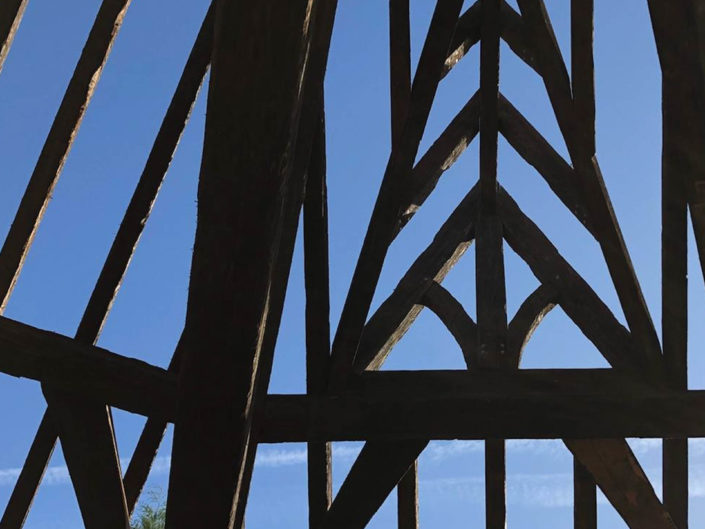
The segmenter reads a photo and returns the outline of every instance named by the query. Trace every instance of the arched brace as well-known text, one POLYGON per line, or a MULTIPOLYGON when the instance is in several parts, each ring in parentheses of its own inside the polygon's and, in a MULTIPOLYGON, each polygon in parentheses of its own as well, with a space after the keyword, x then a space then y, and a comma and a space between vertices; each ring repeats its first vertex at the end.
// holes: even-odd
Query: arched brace
POLYGON ((477 366, 477 325, 467 313, 462 305, 450 292, 437 282, 433 281, 421 299, 421 304, 430 309, 442 322, 454 337, 461 349, 468 368, 473 368, 477 366))
POLYGON ((532 294, 527 297, 520 307, 508 326, 507 347, 508 354, 512 356, 514 365, 519 366, 523 349, 542 320, 551 310, 557 304, 558 293, 555 288, 545 284, 539 286, 532 294))

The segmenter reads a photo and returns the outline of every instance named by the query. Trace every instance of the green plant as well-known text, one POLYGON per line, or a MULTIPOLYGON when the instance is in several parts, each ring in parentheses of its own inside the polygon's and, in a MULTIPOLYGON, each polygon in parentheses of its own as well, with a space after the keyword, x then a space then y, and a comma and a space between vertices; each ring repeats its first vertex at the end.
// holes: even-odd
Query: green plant
POLYGON ((146 493, 147 497, 147 501, 141 503, 131 522, 131 529, 164 529, 165 525, 166 509, 166 504, 161 490, 151 490, 146 493))

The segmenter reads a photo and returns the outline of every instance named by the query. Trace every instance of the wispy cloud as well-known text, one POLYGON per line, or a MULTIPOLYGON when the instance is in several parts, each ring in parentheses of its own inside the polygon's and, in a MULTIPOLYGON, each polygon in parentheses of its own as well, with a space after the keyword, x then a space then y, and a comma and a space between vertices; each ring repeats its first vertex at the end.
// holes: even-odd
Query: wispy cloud
MULTIPOLYGON (((568 507, 572 505, 572 475, 564 473, 539 473, 535 474, 511 473, 507 476, 507 500, 508 504, 544 507, 568 507)), ((425 479, 420 480, 420 487, 424 494, 436 494, 451 498, 460 498, 465 501, 484 502, 484 481, 482 476, 471 476, 425 479)), ((306 446, 298 445, 294 447, 279 447, 263 446, 259 448, 255 465, 260 468, 279 468, 306 464, 306 446)), ((448 460, 482 452, 484 445, 482 441, 458 441, 431 443, 422 456, 424 464, 433 465, 448 460)), ((508 454, 549 457, 554 458, 563 454, 568 455, 563 443, 557 440, 508 440, 507 445, 508 454)), ((333 445, 333 455, 336 460, 352 461, 362 449, 362 443, 346 443, 333 445)), ((48 468, 43 482, 48 485, 60 485, 70 483, 67 466, 57 465, 48 468)), ((657 452, 662 445, 659 439, 633 439, 628 442, 636 454, 642 456, 657 452)), ((705 497, 705 471, 696 470, 690 474, 690 497, 705 497)), ((0 486, 13 486, 20 472, 19 468, 0 469, 0 486)), ((151 476, 168 475, 170 465, 169 457, 157 457, 154 462, 151 476)), ((690 453, 693 458, 705 456, 705 439, 694 439, 689 441, 690 453)), ((654 476, 654 487, 658 492, 661 488, 659 468, 650 474, 654 476)), ((599 494, 598 501, 605 503, 605 499, 599 494)), ((123 461, 124 468, 128 461, 123 461)))

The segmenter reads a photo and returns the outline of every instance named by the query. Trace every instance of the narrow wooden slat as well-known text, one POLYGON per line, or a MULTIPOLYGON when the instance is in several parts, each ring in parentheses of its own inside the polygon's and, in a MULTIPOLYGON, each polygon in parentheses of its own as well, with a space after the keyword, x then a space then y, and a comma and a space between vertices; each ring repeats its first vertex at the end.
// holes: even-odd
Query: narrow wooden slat
POLYGON ((306 77, 313 75, 320 84, 324 71, 306 71, 311 41, 312 3, 304 0, 284 3, 268 0, 254 4, 219 3, 216 10, 213 55, 203 156, 198 195, 198 217, 187 308, 177 419, 174 431, 166 526, 171 529, 199 526, 231 527, 237 506, 246 502, 243 483, 251 440, 252 416, 259 402, 261 370, 260 357, 268 364, 269 351, 264 350, 267 331, 280 317, 279 297, 286 286, 279 278, 290 266, 278 267, 282 236, 293 227, 285 216, 287 191, 300 185, 292 171, 306 77), (245 156, 231 156, 232 145, 245 156), (249 83, 240 82, 246 72, 249 83))
POLYGON ((539 281, 554 288, 560 293, 557 301, 566 314, 614 367, 631 368, 643 366, 643 358, 635 352, 631 335, 619 322, 591 288, 562 257, 551 243, 533 222, 525 216, 505 191, 501 189, 499 197, 507 242, 526 262, 539 281))
MULTIPOLYGON (((330 350, 330 331, 328 217, 327 204, 325 123, 322 109, 307 176, 303 218, 304 226, 304 252, 306 299, 306 350, 307 394, 321 394, 326 391, 330 350)), ((308 463, 308 491, 309 527, 313 528, 321 526, 332 500, 331 448, 330 443, 309 443, 307 451, 308 463)))
POLYGON ((437 315, 456 340, 461 349, 468 368, 478 366, 477 351, 477 327, 475 323, 455 297, 437 282, 433 281, 424 293, 421 299, 421 303, 437 315))
POLYGON ((474 236, 477 206, 477 188, 475 187, 465 197, 439 230, 432 242, 420 255, 401 279, 391 295, 383 302, 367 323, 363 331, 355 364, 355 372, 376 368, 382 364, 393 347, 408 329, 421 311, 420 300, 432 281, 440 282, 465 252, 474 236))
POLYGON ((506 525, 506 476, 505 453, 505 443, 503 439, 487 439, 485 443, 485 501, 486 523, 487 529, 504 529, 506 525))
POLYGON ((605 495, 616 509, 630 528, 637 529, 673 529, 677 527, 658 498, 630 448, 623 439, 601 439, 576 441, 564 439, 565 444, 589 471, 605 495))
POLYGON ((540 285, 522 304, 508 326, 507 350, 515 365, 519 365, 521 360, 523 349, 542 320, 555 305, 558 297, 557 291, 552 287, 545 285, 540 285))
POLYGON ((23 466, 18 477, 18 485, 14 487, 0 522, 0 527, 8 529, 18 529, 23 526, 36 493, 36 486, 19 486, 25 483, 39 483, 43 477, 56 444, 56 428, 51 422, 49 414, 44 414, 23 466))
MULTIPOLYGON (((568 439, 588 443, 609 439, 625 446, 624 437, 705 437, 705 391, 680 391, 651 388, 643 393, 618 391, 613 392, 600 388, 578 392, 553 388, 542 392, 537 390, 511 394, 492 392, 473 396, 453 395, 440 397, 422 387, 418 387, 415 398, 386 396, 374 399, 349 393, 322 397, 312 397, 304 395, 270 395, 258 420, 261 426, 260 443, 331 441, 382 441, 395 444, 394 440, 434 440, 503 438, 508 439, 568 439)), ((663 520, 665 511, 634 457, 625 459, 625 464, 613 467, 608 464, 610 447, 603 448, 606 458, 596 453, 594 447, 585 447, 586 456, 579 459, 591 472, 609 500, 621 510, 629 508, 638 512, 643 505, 645 512, 658 513, 663 520), (595 457, 596 464, 615 469, 611 477, 601 477, 591 466, 588 457, 595 457), (638 490, 637 502, 628 503, 631 490, 638 490)), ((379 463, 376 469, 385 473, 386 463, 379 463)), ((407 468, 413 461, 413 457, 406 461, 407 468)), ((403 471, 396 476, 397 481, 403 476, 403 471)))
POLYGON ((0 73, 8 54, 16 33, 18 29, 29 0, 4 0, 0 6, 0 73))
POLYGON ((397 507, 398 529, 419 529, 418 478, 418 461, 414 462, 402 478, 397 487, 397 507))
POLYGON ((429 442, 424 440, 410 440, 393 442, 375 441, 366 443, 340 488, 328 512, 322 529, 336 529, 342 527, 349 529, 363 529, 384 501, 421 453, 429 442))
POLYGON ((595 93, 593 47, 594 0, 571 0, 571 85, 576 124, 576 132, 589 153, 595 154, 595 93))
MULTIPOLYGON (((661 261, 662 265, 662 340, 667 383, 675 389, 687 389, 688 339, 688 258, 687 197, 686 179, 690 168, 682 154, 680 115, 672 106, 679 104, 672 100, 679 97, 679 87, 673 87, 673 83, 664 79, 663 90, 664 103, 661 199, 662 203, 661 261)), ((676 525, 681 529, 688 529, 688 445, 687 440, 663 439, 663 496, 664 504, 671 514, 676 525)))
POLYGON ((574 499, 574 529, 597 529, 597 504, 596 485, 592 476, 582 464, 576 459, 574 459, 573 475, 574 499))
MULTIPOLYGON (((581 185, 592 221, 611 277, 616 289, 623 311, 640 349, 639 354, 644 356, 649 365, 649 369, 658 375, 662 367, 662 358, 659 341, 614 212, 591 144, 582 140, 583 135, 580 131, 583 126, 577 120, 572 98, 570 82, 543 0, 518 0, 519 6, 525 21, 531 31, 540 70, 560 128, 581 185)), ((595 129, 592 123, 587 130, 595 129)))
POLYGON ((332 349, 331 387, 341 387, 351 371, 360 339, 386 254, 396 229, 396 224, 406 200, 399 198, 409 193, 404 187, 404 178, 411 171, 441 75, 443 65, 462 4, 462 0, 449 0, 437 3, 412 87, 411 103, 399 145, 392 153, 389 160, 342 312, 332 349))
POLYGON ((86 109, 94 92, 113 43, 131 0, 103 0, 87 40, 59 108, 7 236, 0 252, 0 314, 4 310, 61 171, 86 109))
MULTIPOLYGON (((156 138, 142 173, 119 228, 79 325, 75 338, 85 343, 95 343, 111 307, 147 220, 187 121, 210 62, 210 52, 212 45, 212 6, 202 24, 156 138)), ((19 477, 6 511, 18 513, 7 519, 7 527, 20 528, 43 474, 35 472, 23 473, 19 477)), ((42 419, 42 425, 48 425, 37 432, 33 446, 43 447, 31 450, 26 463, 32 468, 46 468, 57 436, 56 429, 51 427, 49 421, 42 419)), ((128 512, 132 512, 142 487, 135 484, 144 481, 134 475, 135 466, 131 463, 125 476, 128 512)), ((150 418, 144 429, 149 432, 145 437, 152 440, 150 446, 162 438, 166 422, 150 418)), ((156 447, 147 449, 147 453, 156 453, 156 447)))
POLYGON ((391 135, 392 139, 391 143, 393 147, 400 145, 401 136, 410 104, 411 96, 411 70, 410 37, 409 0, 389 0, 390 67, 391 135))

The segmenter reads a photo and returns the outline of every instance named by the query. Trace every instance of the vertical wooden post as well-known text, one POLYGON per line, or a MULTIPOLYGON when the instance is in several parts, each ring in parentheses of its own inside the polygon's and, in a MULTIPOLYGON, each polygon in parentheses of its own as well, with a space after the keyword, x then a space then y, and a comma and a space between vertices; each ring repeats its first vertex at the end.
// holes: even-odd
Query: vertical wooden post
POLYGON ((597 529, 597 523, 596 484, 590 472, 574 457, 574 466, 573 470, 574 484, 574 529, 597 529))
POLYGON ((392 150, 399 145, 411 98, 410 30, 409 9, 409 0, 389 0, 390 57, 390 96, 391 118, 392 150))
POLYGON ((280 294, 272 290, 274 285, 285 288, 274 276, 284 221, 285 198, 289 187, 298 184, 291 177, 310 39, 311 0, 280 1, 263 0, 248 3, 220 1, 216 4, 215 33, 202 165, 199 183, 198 221, 193 255, 180 383, 179 410, 176 418, 167 510, 167 525, 170 529, 195 527, 230 528, 242 493, 253 414, 258 402, 259 363, 272 364, 261 356, 265 334, 280 314, 274 314, 270 302, 280 294))
MULTIPOLYGON (((326 154, 324 109, 321 101, 319 124, 308 169, 304 206, 304 245, 306 304, 306 339, 307 393, 316 395, 324 393, 327 387, 330 347, 328 240, 328 224, 326 174, 326 154)), ((332 499, 331 452, 331 443, 308 443, 308 490, 309 528, 321 528, 332 499)))
POLYGON ((398 529, 419 529, 419 515, 418 511, 419 507, 418 498, 418 461, 415 461, 402 478, 397 487, 397 499, 398 529))

